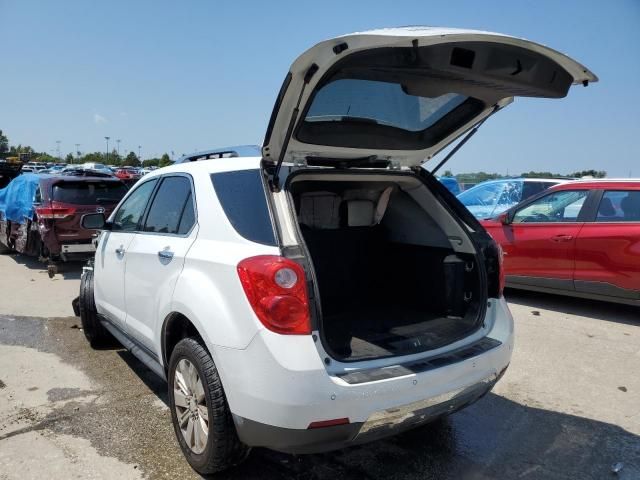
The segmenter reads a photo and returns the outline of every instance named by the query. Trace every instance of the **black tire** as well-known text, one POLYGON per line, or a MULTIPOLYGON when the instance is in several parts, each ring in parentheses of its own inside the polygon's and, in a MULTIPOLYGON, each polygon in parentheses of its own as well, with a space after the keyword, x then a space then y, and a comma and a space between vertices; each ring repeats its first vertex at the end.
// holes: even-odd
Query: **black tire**
POLYGON ((78 304, 83 331, 85 336, 93 348, 104 346, 112 343, 114 339, 111 335, 100 322, 97 315, 97 311, 95 307, 93 274, 93 270, 87 270, 82 274, 80 288, 80 292, 78 304))
POLYGON ((185 338, 177 344, 172 353, 169 365, 168 380, 168 390, 170 407, 175 434, 183 453, 191 467, 199 473, 204 475, 219 472, 234 466, 245 460, 250 452, 250 448, 239 440, 219 375, 210 354, 197 338, 185 338), (180 429, 178 421, 174 397, 175 370, 181 359, 185 359, 194 365, 204 388, 209 420, 209 430, 206 447, 201 454, 194 453, 187 444, 180 429))

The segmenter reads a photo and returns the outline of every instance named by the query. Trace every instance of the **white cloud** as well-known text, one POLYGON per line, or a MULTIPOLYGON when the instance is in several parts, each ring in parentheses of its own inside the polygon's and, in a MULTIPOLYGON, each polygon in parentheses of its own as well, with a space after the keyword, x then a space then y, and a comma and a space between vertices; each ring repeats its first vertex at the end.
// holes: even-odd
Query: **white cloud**
POLYGON ((93 118, 95 124, 103 124, 108 122, 107 118, 97 113, 94 113, 93 118))

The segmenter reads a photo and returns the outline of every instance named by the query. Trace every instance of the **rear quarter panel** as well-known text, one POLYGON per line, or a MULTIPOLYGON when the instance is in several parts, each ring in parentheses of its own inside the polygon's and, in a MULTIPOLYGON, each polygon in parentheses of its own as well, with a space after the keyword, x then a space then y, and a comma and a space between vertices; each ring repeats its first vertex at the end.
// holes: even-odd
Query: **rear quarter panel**
POLYGON ((601 223, 585 223, 576 241, 575 268, 574 280, 579 281, 592 281, 609 283, 620 288, 640 292, 640 222, 623 222, 601 223))
POLYGON ((185 261, 183 270, 177 282, 169 311, 183 314, 192 322, 208 345, 240 349, 245 348, 260 329, 264 328, 255 315, 246 297, 237 272, 237 264, 243 259, 257 255, 279 255, 278 248, 254 244, 241 244, 202 239, 198 238, 192 246, 185 261))

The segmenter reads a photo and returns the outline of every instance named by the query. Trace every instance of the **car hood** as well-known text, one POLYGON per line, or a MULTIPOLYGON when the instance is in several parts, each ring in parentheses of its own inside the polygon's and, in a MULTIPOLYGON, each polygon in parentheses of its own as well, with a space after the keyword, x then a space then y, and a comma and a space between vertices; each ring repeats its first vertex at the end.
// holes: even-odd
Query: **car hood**
MULTIPOLYGON (((571 85, 586 85, 597 80, 596 76, 584 66, 560 52, 531 41, 495 33, 461 29, 425 27, 403 27, 356 33, 321 42, 305 52, 294 61, 278 96, 269 124, 262 150, 263 159, 275 163, 304 161, 313 156, 329 162, 368 158, 388 159, 398 166, 415 166, 429 159, 489 115, 512 102, 515 96, 558 98, 566 96, 571 85), (423 122, 428 128, 416 130, 376 121, 375 115, 362 114, 352 117, 349 112, 352 104, 349 95, 361 95, 358 101, 363 102, 361 90, 344 88, 332 98, 327 99, 322 89, 340 80, 361 81, 393 85, 403 100, 420 101, 417 116, 426 118, 433 109, 455 94, 466 100, 433 123, 423 122), (312 117, 308 115, 315 98, 323 97, 328 115, 312 117)), ((382 111, 389 108, 389 97, 372 94, 366 101, 366 112, 382 111)))

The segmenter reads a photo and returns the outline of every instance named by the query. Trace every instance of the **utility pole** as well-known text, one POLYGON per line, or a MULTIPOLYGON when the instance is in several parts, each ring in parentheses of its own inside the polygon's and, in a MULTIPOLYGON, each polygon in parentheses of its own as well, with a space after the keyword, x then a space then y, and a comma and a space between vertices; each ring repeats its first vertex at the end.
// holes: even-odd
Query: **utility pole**
POLYGON ((75 144, 76 148, 76 158, 79 164, 79 157, 80 153, 79 148, 80 144, 75 144))
POLYGON ((109 136, 105 136, 106 144, 106 159, 105 164, 108 164, 109 156, 109 141, 110 137, 109 136))

